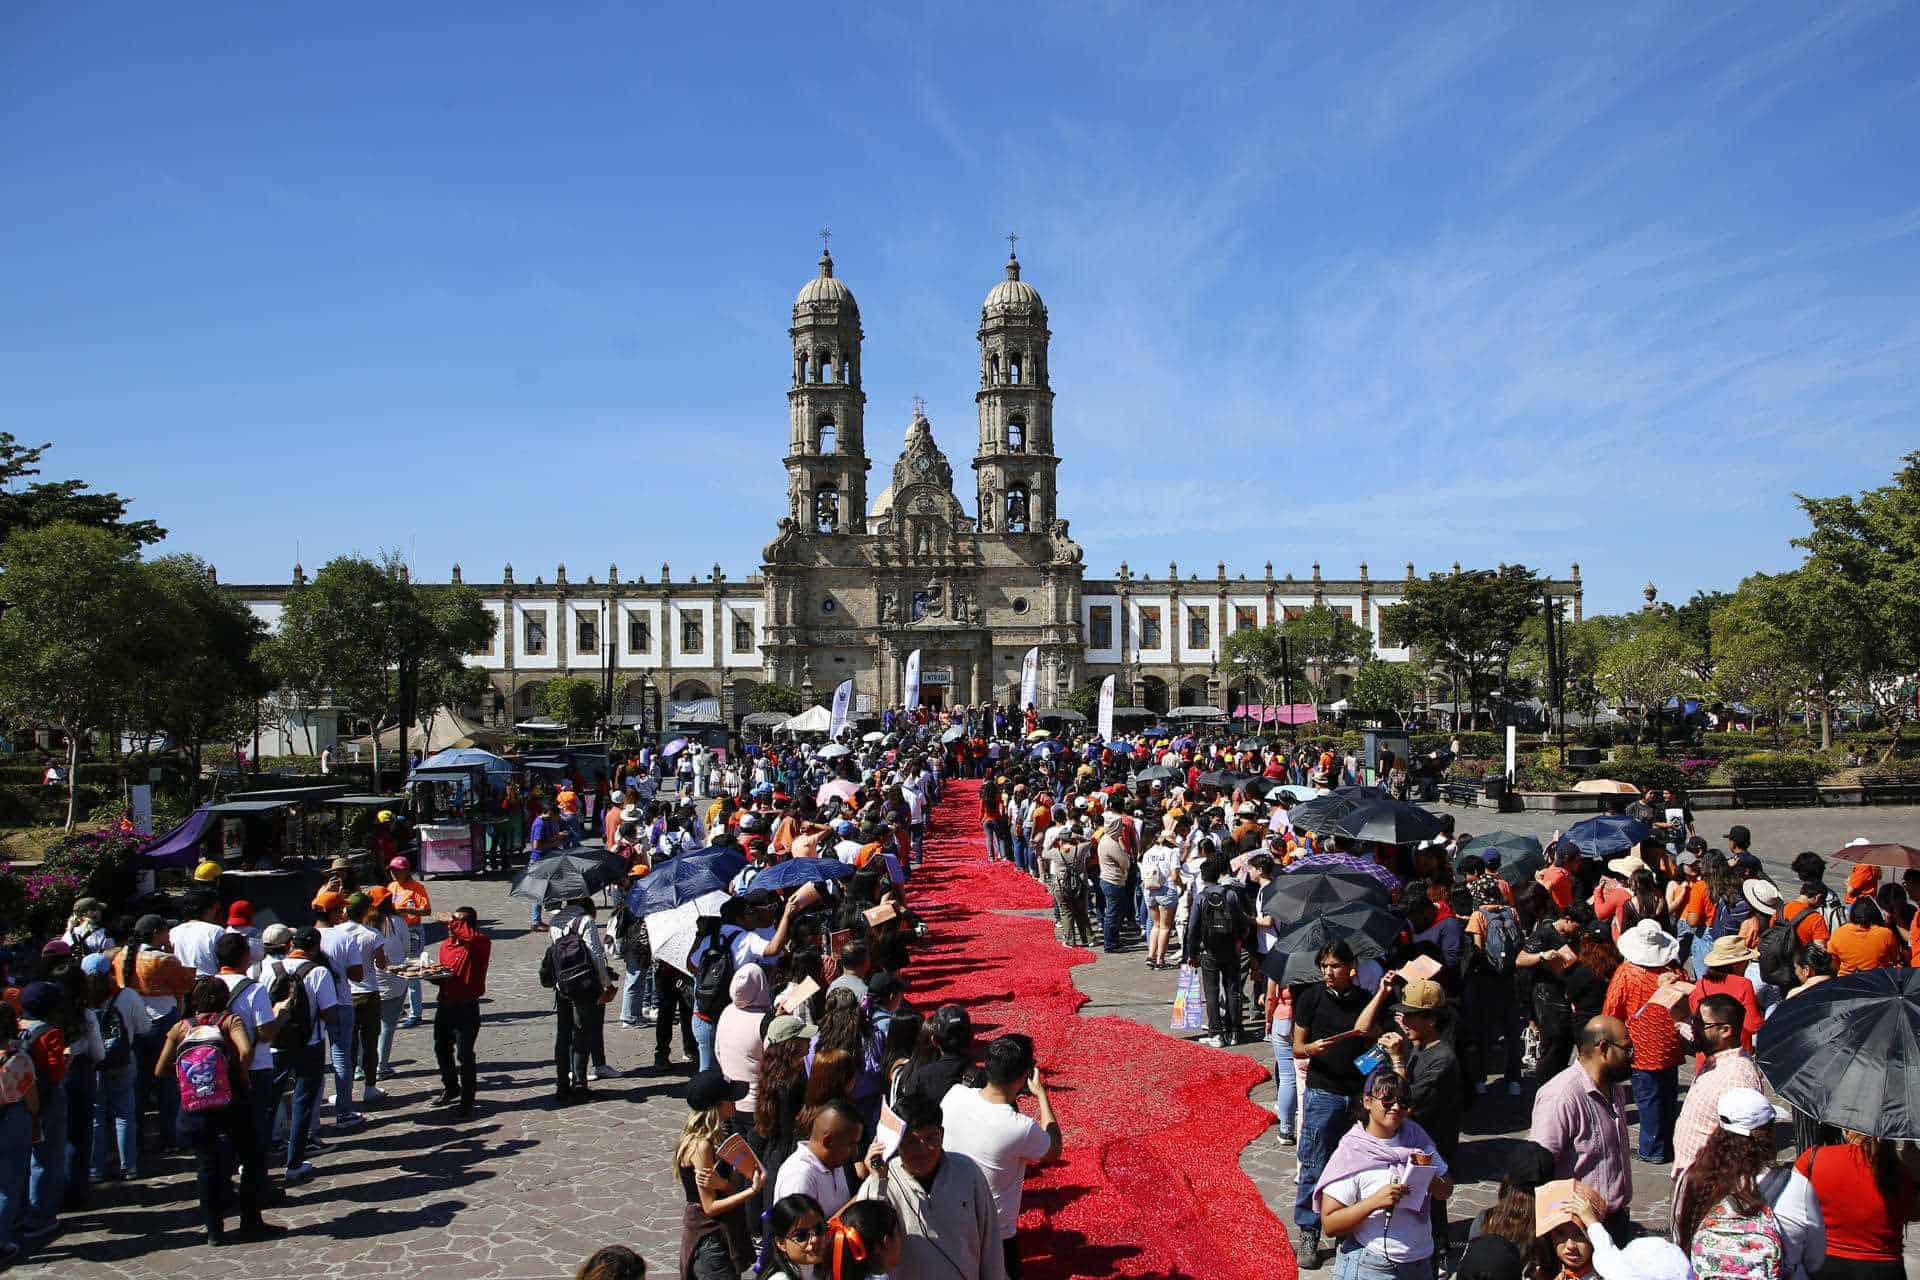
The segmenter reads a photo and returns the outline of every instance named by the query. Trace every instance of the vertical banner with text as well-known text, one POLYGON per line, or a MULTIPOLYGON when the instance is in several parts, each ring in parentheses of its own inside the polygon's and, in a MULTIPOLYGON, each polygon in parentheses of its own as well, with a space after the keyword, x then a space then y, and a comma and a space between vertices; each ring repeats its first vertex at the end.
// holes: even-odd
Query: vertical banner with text
POLYGON ((917 710, 920 704, 920 695, 922 651, 917 649, 909 654, 906 662, 905 677, 904 706, 909 711, 917 710))
POLYGON ((1028 650, 1023 660, 1019 702, 1019 709, 1023 711, 1030 707, 1036 707, 1039 657, 1038 647, 1034 646, 1028 650))
POLYGON ((829 739, 837 741, 846 727, 853 700, 854 682, 852 678, 848 678, 836 687, 832 705, 829 732, 829 739))
POLYGON ((1113 733, 1114 708, 1117 676, 1109 675, 1103 680, 1100 690, 1098 709, 1098 734, 1103 741, 1111 741, 1113 733))

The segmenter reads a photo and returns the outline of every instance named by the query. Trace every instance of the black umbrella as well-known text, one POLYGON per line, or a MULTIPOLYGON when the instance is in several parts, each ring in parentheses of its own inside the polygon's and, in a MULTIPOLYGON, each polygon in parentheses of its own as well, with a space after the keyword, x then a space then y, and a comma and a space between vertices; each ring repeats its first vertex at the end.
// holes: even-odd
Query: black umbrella
POLYGON ((1164 783, 1181 781, 1184 775, 1164 766, 1154 765, 1140 770, 1133 775, 1135 780, 1144 783, 1160 782, 1164 783))
POLYGON ((1333 820, 1331 830, 1358 840, 1399 845, 1409 844, 1424 840, 1441 832, 1443 824, 1439 817, 1417 806, 1389 799, 1369 800, 1333 820))
POLYGON ((1389 793, 1382 787, 1356 784, 1334 788, 1331 794, 1358 801, 1384 799, 1389 798, 1389 793))
POLYGON ((1364 903, 1386 908, 1391 905, 1391 894, 1379 881, 1356 871, 1325 870, 1303 874, 1280 876, 1273 881, 1263 896, 1264 913, 1272 917, 1279 930, 1353 903, 1364 903))
POLYGON ((1309 966, 1321 948, 1336 940, 1346 941, 1359 960, 1379 958, 1400 934, 1404 925, 1397 915, 1365 902, 1353 902, 1334 910, 1320 914, 1280 932, 1272 948, 1262 959, 1263 972, 1279 981, 1299 981, 1286 976, 1288 954, 1305 955, 1309 966))
POLYGON ((1230 791, 1236 788, 1247 779, 1248 775, 1225 770, 1218 770, 1199 774, 1198 785, 1230 791))
POLYGON ((1536 837, 1523 833, 1505 830, 1492 830, 1469 837, 1460 844, 1459 855, 1478 854, 1485 858, 1490 852, 1499 856, 1503 869, 1509 860, 1529 854, 1538 857, 1543 853, 1542 842, 1536 837))
POLYGON ((1263 800, 1285 785, 1283 781, 1263 776, 1255 776, 1248 779, 1243 785, 1242 789, 1248 796, 1263 800))
POLYGON ((1754 1056, 1763 1075, 1784 1100, 1825 1123, 1886 1139, 1920 1140, 1920 969, 1890 968, 1863 971, 1824 981, 1781 1002, 1759 1029, 1754 1056))
POLYGON ((565 901, 588 896, 622 879, 630 869, 626 859, 604 851, 581 849, 563 853, 546 855, 513 880, 509 896, 535 902, 565 901))
POLYGON ((1500 866, 1496 874, 1516 889, 1533 880, 1536 874, 1547 866, 1547 860, 1543 853, 1524 849, 1510 856, 1503 854, 1500 866))
POLYGON ((1330 830, 1334 821, 1355 809, 1358 802, 1344 796, 1331 794, 1294 805, 1289 811, 1292 825, 1297 829, 1314 832, 1330 830))

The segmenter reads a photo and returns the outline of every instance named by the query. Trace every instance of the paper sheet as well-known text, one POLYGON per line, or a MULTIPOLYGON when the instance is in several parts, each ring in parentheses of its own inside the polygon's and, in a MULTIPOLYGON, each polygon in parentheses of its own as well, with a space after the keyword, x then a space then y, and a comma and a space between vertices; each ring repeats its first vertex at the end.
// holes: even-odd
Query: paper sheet
POLYGON ((1430 1187, 1436 1174, 1437 1166, 1409 1163, 1396 1176, 1396 1180, 1408 1186, 1410 1192, 1399 1204, 1398 1208, 1416 1213, 1425 1205, 1430 1187))
POLYGON ((761 1168, 760 1162, 743 1135, 735 1133, 723 1140, 716 1149, 717 1155, 737 1172, 742 1180, 750 1180, 761 1168))

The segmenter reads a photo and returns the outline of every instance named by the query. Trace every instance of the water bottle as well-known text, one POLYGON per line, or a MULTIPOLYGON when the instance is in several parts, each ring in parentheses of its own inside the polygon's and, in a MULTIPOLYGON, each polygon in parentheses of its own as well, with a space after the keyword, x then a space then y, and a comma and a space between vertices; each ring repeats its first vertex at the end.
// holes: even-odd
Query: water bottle
POLYGON ((1355 1066, 1364 1080, 1388 1062, 1388 1054, 1377 1044, 1355 1060, 1355 1066))

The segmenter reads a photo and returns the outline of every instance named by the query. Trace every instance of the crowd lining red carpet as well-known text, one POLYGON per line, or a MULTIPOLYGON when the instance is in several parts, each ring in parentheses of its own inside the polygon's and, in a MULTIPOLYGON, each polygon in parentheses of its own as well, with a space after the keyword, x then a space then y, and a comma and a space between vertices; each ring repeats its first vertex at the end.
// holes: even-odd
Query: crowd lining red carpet
POLYGON ((952 781, 930 820, 925 863, 912 879, 913 900, 935 935, 912 966, 913 1001, 925 1010, 950 1001, 968 1008, 981 1042, 1008 1031, 1031 1035, 1066 1136, 1062 1161, 1029 1173, 1021 1222, 1026 1274, 1034 1280, 1119 1276, 1238 1280, 1265 1280, 1297 1273, 1287 1233, 1238 1164, 1239 1153, 1273 1122, 1246 1094, 1267 1080, 1265 1069, 1245 1058, 1200 1047, 1122 1018, 1077 1016, 1087 997, 1073 986, 1071 967, 1093 961, 1093 953, 1058 943, 1049 916, 1015 916, 1003 911, 1051 907, 1048 891, 1006 863, 987 863, 977 815, 978 782, 952 781))

